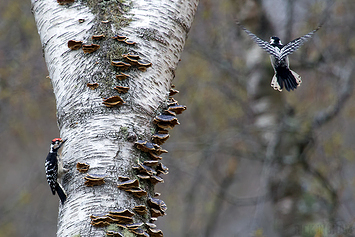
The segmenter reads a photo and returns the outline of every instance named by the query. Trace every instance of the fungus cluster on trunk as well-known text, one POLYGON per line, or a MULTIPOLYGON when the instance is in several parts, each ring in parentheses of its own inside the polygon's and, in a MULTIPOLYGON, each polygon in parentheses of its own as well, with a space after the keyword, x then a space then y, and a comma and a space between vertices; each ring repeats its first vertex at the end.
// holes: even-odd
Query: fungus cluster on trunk
MULTIPOLYGON (((162 158, 160 155, 169 152, 160 146, 170 137, 168 130, 173 128, 180 123, 179 122, 176 116, 186 110, 186 106, 180 104, 174 99, 171 96, 179 92, 172 88, 169 93, 169 98, 165 107, 161 114, 156 116, 153 121, 153 123, 156 127, 156 133, 151 136, 151 142, 146 140, 139 140, 134 143, 137 149, 146 154, 143 161, 138 161, 133 169, 140 182, 143 181, 147 181, 154 185, 158 183, 163 183, 164 181, 161 175, 168 174, 168 168, 161 162, 162 158)), ((154 222, 158 217, 166 214, 167 207, 163 200, 155 198, 161 194, 155 193, 154 197, 148 196, 146 202, 149 208, 150 218, 150 222, 154 222)), ((155 227, 147 227, 148 236, 163 236, 163 232, 155 227)), ((146 214, 146 209, 141 206, 134 209, 137 213, 146 214)), ((124 56, 128 58, 128 55, 124 56)))
MULTIPOLYGON (((165 182, 161 176, 168 174, 168 169, 165 165, 161 163, 162 158, 161 154, 169 152, 160 147, 170 137, 168 129, 173 129, 179 122, 176 116, 186 110, 186 106, 179 104, 172 96, 180 92, 172 86, 167 93, 167 99, 166 104, 160 114, 154 118, 152 126, 154 126, 156 131, 148 140, 139 140, 133 139, 136 148, 142 152, 141 156, 142 160, 138 161, 132 168, 134 178, 123 176, 118 176, 117 187, 124 192, 140 200, 140 202, 145 204, 137 205, 130 210, 113 210, 103 214, 94 214, 90 215, 91 223, 94 227, 103 227, 115 225, 116 229, 106 231, 107 236, 123 236, 118 230, 122 228, 138 236, 162 237, 164 233, 152 223, 159 217, 166 214, 167 207, 163 200, 155 198, 161 195, 158 193, 154 193, 153 197, 143 188, 165 182), (134 222, 143 219, 150 219, 146 223, 140 222, 134 222)), ((144 72, 153 64, 145 59, 142 59, 140 55, 133 53, 122 54, 115 59, 110 59, 110 64, 113 70, 117 73, 115 77, 120 82, 131 78, 129 72, 132 70, 138 70, 144 72)), ((90 54, 100 49, 98 41, 107 40, 115 40, 120 43, 124 44, 128 47, 137 47, 136 42, 129 40, 127 36, 121 35, 116 35, 112 37, 107 37, 103 34, 94 34, 90 39, 96 43, 84 43, 78 40, 68 40, 68 48, 71 50, 77 50, 81 48, 85 54, 90 54)), ((97 174, 87 174, 84 178, 84 184, 89 187, 104 185, 106 176, 97 174)), ((119 95, 114 95, 103 99, 102 104, 109 108, 116 107, 126 103, 119 95)), ((81 173, 87 173, 90 167, 88 164, 78 162, 76 166, 77 170, 81 173)), ((121 85, 116 85, 113 89, 116 93, 123 94, 128 93, 129 87, 121 85)), ((96 90, 99 86, 99 82, 92 82, 86 84, 89 89, 96 90)), ((64 4, 72 0, 58 0, 59 4, 64 4)), ((79 19, 80 23, 84 22, 84 19, 79 19)), ((110 21, 100 21, 107 24, 110 21)))

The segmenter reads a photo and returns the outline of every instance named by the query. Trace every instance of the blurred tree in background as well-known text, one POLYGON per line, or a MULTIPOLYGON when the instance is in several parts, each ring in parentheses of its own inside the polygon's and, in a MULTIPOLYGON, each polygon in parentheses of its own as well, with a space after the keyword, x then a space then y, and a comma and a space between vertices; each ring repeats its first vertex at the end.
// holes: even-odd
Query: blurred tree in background
MULTIPOLYGON (((174 97, 189 108, 179 119, 182 125, 172 131, 170 140, 162 146, 170 151, 163 158, 170 172, 165 178, 165 183, 157 187, 168 206, 167 215, 159 220, 159 226, 167 236, 334 236, 354 236, 353 224, 355 211, 354 194, 354 165, 355 104, 351 103, 353 90, 355 43, 355 2, 351 0, 332 1, 320 0, 221 0, 201 0, 174 83, 181 93, 174 97), (290 67, 302 77, 303 82, 297 90, 291 93, 274 91, 270 86, 273 71, 267 54, 261 50, 234 24, 237 18, 249 29, 264 40, 276 34, 285 43, 314 29, 325 15, 326 22, 313 38, 290 57, 290 67)), ((52 197, 46 182, 43 165, 50 139, 59 135, 56 123, 54 97, 42 55, 40 42, 34 22, 29 1, 17 0, 1 0, 0 5, 0 143, 1 158, 0 175, 1 180, 0 199, 0 236, 55 236, 58 200, 52 197)))

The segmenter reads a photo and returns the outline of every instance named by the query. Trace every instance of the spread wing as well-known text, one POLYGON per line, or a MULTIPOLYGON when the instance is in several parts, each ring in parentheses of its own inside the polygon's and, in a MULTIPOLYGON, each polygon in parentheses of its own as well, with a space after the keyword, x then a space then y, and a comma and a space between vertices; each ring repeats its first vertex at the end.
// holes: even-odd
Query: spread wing
POLYGON ((264 50, 270 54, 276 57, 277 58, 281 58, 281 52, 279 48, 275 47, 274 47, 268 42, 261 39, 254 34, 252 33, 248 30, 241 24, 238 22, 236 23, 250 36, 252 40, 256 43, 264 50))
POLYGON ((286 57, 291 54, 295 51, 302 45, 312 37, 314 33, 320 29, 322 25, 319 25, 316 29, 303 36, 298 38, 291 41, 287 44, 281 49, 280 58, 280 60, 286 57))

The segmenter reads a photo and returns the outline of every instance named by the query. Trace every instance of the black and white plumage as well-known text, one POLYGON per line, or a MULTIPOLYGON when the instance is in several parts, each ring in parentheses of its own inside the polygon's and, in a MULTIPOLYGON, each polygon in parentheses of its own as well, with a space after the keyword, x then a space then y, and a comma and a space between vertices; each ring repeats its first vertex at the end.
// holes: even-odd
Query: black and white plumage
POLYGON ((61 158, 58 154, 58 151, 65 141, 60 138, 56 138, 54 139, 53 139, 50 146, 50 150, 45 162, 45 169, 47 181, 51 189, 53 196, 57 192, 62 204, 66 201, 67 196, 65 191, 58 180, 67 170, 63 168, 63 164, 61 158))
POLYGON ((308 40, 311 38, 314 33, 320 29, 321 25, 320 25, 314 30, 303 36, 298 38, 291 41, 285 45, 283 45, 278 37, 274 36, 270 38, 270 42, 265 41, 261 39, 254 34, 247 30, 244 26, 237 22, 237 23, 252 39, 256 43, 264 50, 270 54, 271 63, 274 69, 275 73, 274 77, 272 78, 271 85, 275 90, 281 91, 284 87, 288 91, 296 89, 302 81, 300 76, 289 68, 289 62, 288 55, 292 54, 295 51, 308 40))

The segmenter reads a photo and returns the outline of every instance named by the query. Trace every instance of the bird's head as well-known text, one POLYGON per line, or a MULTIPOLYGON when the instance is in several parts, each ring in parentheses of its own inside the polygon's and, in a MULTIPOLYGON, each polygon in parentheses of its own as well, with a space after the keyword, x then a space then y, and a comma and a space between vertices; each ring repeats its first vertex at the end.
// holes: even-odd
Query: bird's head
POLYGON ((270 37, 270 44, 273 45, 282 45, 281 41, 278 37, 274 36, 272 37, 270 37))
POLYGON ((63 145, 66 140, 64 140, 60 138, 54 138, 51 143, 50 148, 51 152, 55 152, 58 151, 59 148, 63 145))

